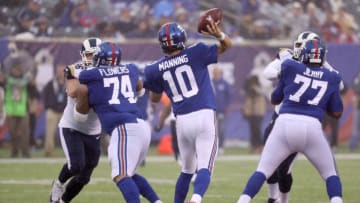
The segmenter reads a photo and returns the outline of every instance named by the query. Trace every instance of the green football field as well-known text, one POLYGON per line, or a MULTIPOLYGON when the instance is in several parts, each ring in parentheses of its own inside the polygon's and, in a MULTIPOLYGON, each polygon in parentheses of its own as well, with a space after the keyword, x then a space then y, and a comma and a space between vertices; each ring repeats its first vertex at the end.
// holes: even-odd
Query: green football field
MULTIPOLYGON (((60 156, 57 158, 46 158, 14 159, 0 158, 0 203, 41 203, 48 202, 50 187, 53 178, 57 176, 61 166, 65 160, 60 156)), ((234 149, 228 151, 223 155, 219 156, 216 162, 212 182, 203 200, 204 203, 235 203, 244 187, 248 178, 255 169, 260 155, 251 155, 234 149)), ((298 158, 294 167, 294 182, 291 194, 290 202, 295 203, 324 203, 329 202, 326 193, 325 185, 323 181, 315 170, 303 156, 298 158)), ((139 173, 146 176, 164 202, 169 203, 173 202, 174 185, 180 169, 178 165, 171 156, 159 156, 154 153, 150 153, 145 167, 139 169, 139 173)), ((95 170, 91 181, 73 201, 75 203, 87 203, 124 202, 120 192, 110 179, 110 168, 106 157, 102 157, 101 161, 95 170)), ((344 203, 358 203, 360 198, 359 188, 360 180, 359 170, 360 168, 360 153, 348 153, 338 152, 336 156, 339 171, 343 184, 344 203)), ((266 186, 264 185, 261 191, 255 198, 253 202, 265 203, 267 196, 266 186)), ((141 202, 147 202, 143 198, 141 202)))

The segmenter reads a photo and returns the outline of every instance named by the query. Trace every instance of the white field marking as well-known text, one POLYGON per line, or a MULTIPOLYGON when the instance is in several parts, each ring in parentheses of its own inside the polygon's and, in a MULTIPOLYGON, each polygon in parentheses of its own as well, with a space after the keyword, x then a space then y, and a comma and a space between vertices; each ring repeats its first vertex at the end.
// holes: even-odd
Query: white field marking
MULTIPOLYGON (((51 185, 53 179, 29 179, 23 180, 25 179, 20 180, 10 179, 4 180, 6 179, 2 179, 1 181, 0 179, 0 185, 46 185, 51 185)), ((148 178, 147 180, 153 184, 157 184, 174 185, 176 181, 177 180, 169 179, 162 179, 148 178)), ((110 178, 91 178, 90 184, 97 184, 108 183, 112 184, 112 182, 110 176, 108 177, 110 178)))
MULTIPOLYGON (((19 158, 3 158, 5 159, 0 158, 0 164, 24 164, 43 163, 48 164, 61 163, 65 163, 67 159, 63 158, 29 158, 31 159, 25 158, 27 159, 19 158)), ((260 155, 219 155, 216 160, 217 161, 221 162, 236 161, 257 161, 260 159, 260 155)), ((171 162, 175 162, 174 158, 171 156, 148 156, 146 159, 147 162, 153 162, 158 163, 165 162, 163 163, 171 162)), ((351 154, 343 153, 341 154, 335 154, 335 159, 338 160, 360 160, 360 154, 351 154)), ((108 161, 107 157, 102 156, 100 159, 100 163, 108 163, 108 161)), ((305 156, 304 155, 300 155, 296 158, 299 160, 306 160, 305 156)))

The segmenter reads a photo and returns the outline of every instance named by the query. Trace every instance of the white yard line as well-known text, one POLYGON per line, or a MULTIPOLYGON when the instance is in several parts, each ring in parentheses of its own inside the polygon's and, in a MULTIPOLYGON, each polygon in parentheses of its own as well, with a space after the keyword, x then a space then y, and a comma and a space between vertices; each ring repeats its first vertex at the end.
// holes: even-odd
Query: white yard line
MULTIPOLYGON (((27 159, 17 158, 13 159, 9 158, 3 158, 5 159, 0 158, 0 164, 22 164, 45 163, 51 164, 56 163, 63 163, 66 161, 65 158, 33 158, 27 159)), ((255 161, 259 160, 260 156, 261 155, 221 155, 217 157, 217 161, 223 162, 232 161, 255 161)), ((164 162, 175 162, 174 158, 171 156, 150 156, 146 158, 147 163, 148 162, 157 162, 155 163, 164 162)), ((336 161, 337 160, 360 160, 360 154, 348 154, 344 153, 342 154, 335 154, 336 161)), ((100 162, 108 162, 108 159, 105 157, 101 157, 100 162)), ((298 160, 305 160, 305 158, 302 154, 298 158, 298 160)))

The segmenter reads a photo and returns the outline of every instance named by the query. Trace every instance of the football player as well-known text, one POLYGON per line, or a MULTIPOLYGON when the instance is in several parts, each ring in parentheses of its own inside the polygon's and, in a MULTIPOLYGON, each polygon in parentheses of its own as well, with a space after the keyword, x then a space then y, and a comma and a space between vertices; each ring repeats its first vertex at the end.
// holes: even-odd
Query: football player
POLYGON ((100 120, 103 129, 111 136, 108 151, 108 156, 111 167, 111 175, 112 179, 122 193, 126 202, 136 203, 140 203, 139 193, 152 203, 162 203, 156 193, 145 178, 136 172, 139 165, 145 158, 150 144, 151 132, 149 125, 144 120, 139 118, 139 110, 136 103, 137 99, 137 92, 143 93, 142 83, 139 79, 139 68, 134 64, 121 65, 121 51, 119 45, 108 42, 104 42, 99 46, 99 50, 94 56, 94 65, 97 68, 81 72, 79 78, 81 85, 78 90, 78 101, 74 113, 75 117, 80 121, 88 120, 88 112, 89 108, 93 108, 100 120))
POLYGON ((145 76, 144 87, 150 90, 150 99, 154 102, 159 102, 163 91, 170 99, 176 119, 176 129, 179 148, 182 161, 181 172, 177 180, 175 190, 174 203, 184 203, 188 192, 191 179, 197 168, 198 172, 194 184, 193 194, 189 203, 200 203, 209 185, 216 155, 218 150, 218 139, 215 132, 216 102, 207 67, 209 64, 216 63, 219 55, 223 53, 231 47, 231 41, 229 37, 222 32, 218 24, 212 22, 208 27, 209 32, 204 33, 217 38, 220 43, 209 46, 203 43, 198 43, 192 46, 186 47, 186 32, 178 23, 170 22, 161 26, 158 33, 158 39, 165 56, 154 63, 145 67, 145 76))
MULTIPOLYGON (((297 153, 295 153, 290 155, 283 161, 271 177, 267 181, 268 185, 269 195, 268 203, 274 203, 278 200, 283 203, 287 203, 289 198, 289 193, 291 189, 292 181, 292 176, 291 171, 293 164, 294 160, 296 157, 297 153)), ((294 43, 293 49, 281 49, 274 60, 265 67, 264 71, 264 75, 267 79, 272 80, 278 79, 280 73, 282 61, 283 62, 288 59, 293 59, 298 61, 301 51, 304 46, 306 41, 314 39, 320 39, 320 37, 315 33, 308 31, 300 33, 294 43)), ((272 130, 279 113, 279 111, 281 104, 275 106, 271 121, 266 128, 264 134, 265 142, 269 135, 272 130)), ((324 61, 323 67, 332 71, 337 72, 327 61, 324 61)), ((345 87, 342 81, 340 84, 340 91, 345 87)))
POLYGON ((60 137, 62 147, 67 161, 63 166, 57 179, 53 181, 53 183, 50 195, 50 202, 70 202, 82 189, 89 181, 94 168, 97 166, 100 155, 100 139, 101 127, 100 122, 96 114, 91 109, 88 119, 84 122, 80 122, 76 121, 73 115, 73 111, 76 101, 76 91, 79 84, 78 77, 81 72, 91 67, 93 56, 101 42, 100 38, 89 38, 83 41, 80 53, 82 61, 65 67, 66 89, 67 95, 68 95, 66 107, 59 123, 60 137))
POLYGON ((291 154, 297 152, 302 152, 315 167, 326 182, 327 192, 331 203, 342 203, 342 191, 341 182, 336 170, 334 158, 329 145, 322 131, 321 122, 324 117, 324 112, 338 119, 341 116, 343 109, 339 88, 341 82, 341 78, 338 73, 322 67, 325 61, 326 49, 322 42, 316 39, 306 41, 299 55, 299 61, 288 59, 281 64, 280 79, 276 87, 271 96, 271 102, 275 105, 282 103, 279 112, 279 116, 267 140, 257 168, 255 172, 250 178, 243 192, 237 203, 247 203, 251 201, 260 189, 265 180, 269 178, 279 164, 291 154), (273 153, 276 148, 276 157, 273 153))

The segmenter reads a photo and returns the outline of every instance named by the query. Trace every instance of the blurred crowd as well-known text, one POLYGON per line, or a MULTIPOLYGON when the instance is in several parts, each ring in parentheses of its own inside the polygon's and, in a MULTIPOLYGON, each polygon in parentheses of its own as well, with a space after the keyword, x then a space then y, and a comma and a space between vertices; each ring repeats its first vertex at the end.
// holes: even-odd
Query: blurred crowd
POLYGON ((359 43, 359 27, 353 12, 349 12, 345 4, 350 2, 360 7, 359 2, 355 1, 331 0, 318 1, 314 0, 301 0, 297 1, 283 0, 225 0, 221 1, 211 0, 206 1, 202 0, 91 0, 31 0, 27 1, 19 0, 13 0, 0 3, 0 36, 35 37, 76 37, 97 36, 101 38, 110 37, 119 39, 138 38, 155 38, 158 28, 164 23, 170 21, 179 22, 187 31, 190 38, 197 38, 201 35, 196 32, 197 26, 197 20, 202 11, 214 7, 221 7, 224 12, 224 20, 223 25, 226 32, 234 39, 240 40, 279 39, 293 39, 299 33, 305 30, 309 30, 321 34, 327 42, 342 43, 359 43))

